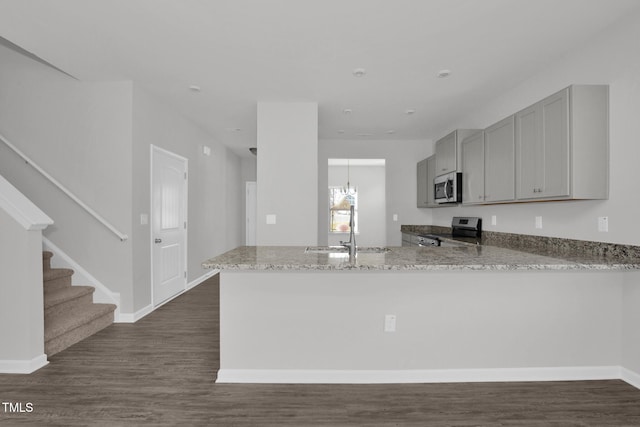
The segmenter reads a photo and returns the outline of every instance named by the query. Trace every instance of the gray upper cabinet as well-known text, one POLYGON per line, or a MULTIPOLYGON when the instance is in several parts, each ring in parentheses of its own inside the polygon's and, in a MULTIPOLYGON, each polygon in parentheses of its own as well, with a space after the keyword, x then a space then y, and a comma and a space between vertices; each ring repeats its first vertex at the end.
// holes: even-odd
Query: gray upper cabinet
POLYGON ((479 130, 458 129, 445 136, 437 141, 435 147, 435 176, 439 176, 450 172, 454 172, 461 168, 461 149, 460 145, 463 140, 479 130))
POLYGON ((427 165, 427 207, 441 207, 444 205, 440 205, 435 202, 434 181, 436 174, 436 157, 437 156, 433 155, 426 159, 427 165))
POLYGON ((515 117, 512 115, 485 129, 484 134, 484 201, 487 203, 497 203, 513 201, 515 198, 515 117))
POLYGON ((608 139, 608 85, 573 85, 515 114, 516 178, 516 199, 521 200, 606 199, 608 195, 609 156, 608 139))
POLYGON ((428 187, 427 168, 427 158, 417 163, 417 208, 423 208, 428 207, 427 198, 428 187))
POLYGON ((480 132, 473 134, 462 141, 463 204, 500 203, 509 202, 515 200, 515 151, 514 116, 510 116, 480 132))
POLYGON ((457 170, 457 145, 456 130, 436 142, 435 152, 436 156, 436 176, 437 176, 457 170))
POLYGON ((462 183, 463 187, 462 192, 462 200, 464 205, 484 203, 485 195, 485 143, 484 132, 480 131, 462 141, 461 145, 462 153, 462 183))
POLYGON ((434 192, 435 165, 435 155, 433 155, 417 163, 417 207, 422 208, 427 208, 438 207, 441 206, 435 203, 434 192))

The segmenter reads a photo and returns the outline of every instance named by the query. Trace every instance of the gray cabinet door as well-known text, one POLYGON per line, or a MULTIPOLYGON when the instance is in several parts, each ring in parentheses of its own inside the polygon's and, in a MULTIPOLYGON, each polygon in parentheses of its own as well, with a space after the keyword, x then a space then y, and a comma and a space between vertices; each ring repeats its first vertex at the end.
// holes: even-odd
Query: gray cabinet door
POLYGON ((515 200, 515 117, 512 115, 487 128, 484 133, 484 198, 485 202, 500 202, 515 200))
POLYGON ((428 207, 427 196, 428 187, 427 168, 427 158, 417 163, 417 207, 421 208, 428 207))
POLYGON ((437 156, 433 155, 426 159, 427 165, 427 206, 430 207, 440 207, 435 201, 434 180, 436 176, 436 157, 437 156))
POLYGON ((516 166, 517 170, 516 185, 516 195, 517 199, 532 199, 538 197, 542 184, 543 158, 543 147, 540 135, 541 120, 540 103, 537 103, 515 114, 516 138, 516 153, 517 159, 516 166))
POLYGON ((543 147, 543 161, 544 169, 541 197, 556 197, 569 196, 570 192, 569 183, 570 166, 569 159, 569 88, 547 98, 541 102, 541 113, 542 125, 541 134, 543 147))
POLYGON ((516 197, 520 199, 540 199, 569 197, 570 193, 569 130, 569 90, 568 88, 551 96, 516 114, 516 137, 517 167, 518 171, 516 197))
POLYGON ((456 130, 436 142, 435 152, 436 158, 436 170, 435 175, 439 176, 447 173, 457 171, 457 141, 456 130))
POLYGON ((485 157, 484 140, 484 133, 481 131, 463 140, 461 144, 462 156, 462 198, 463 204, 478 204, 484 202, 485 188, 485 168, 484 161, 485 157))

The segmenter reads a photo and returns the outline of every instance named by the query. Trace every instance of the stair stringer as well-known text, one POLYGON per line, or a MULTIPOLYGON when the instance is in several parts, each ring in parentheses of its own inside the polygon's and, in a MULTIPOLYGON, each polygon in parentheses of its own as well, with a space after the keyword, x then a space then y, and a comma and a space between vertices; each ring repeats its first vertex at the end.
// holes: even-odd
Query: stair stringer
POLYGON ((93 303, 107 303, 117 305, 114 314, 114 323, 121 323, 120 304, 121 298, 119 293, 111 291, 107 286, 102 283, 82 267, 63 251, 43 235, 42 239, 43 243, 43 250, 52 252, 54 255, 51 263, 52 268, 68 268, 74 270, 72 278, 72 286, 91 286, 95 288, 93 296, 93 303))

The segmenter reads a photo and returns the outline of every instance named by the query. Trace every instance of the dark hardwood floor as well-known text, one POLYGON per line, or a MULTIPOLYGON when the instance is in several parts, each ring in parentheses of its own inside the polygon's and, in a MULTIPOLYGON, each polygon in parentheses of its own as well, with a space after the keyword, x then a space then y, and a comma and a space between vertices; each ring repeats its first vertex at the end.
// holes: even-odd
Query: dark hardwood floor
POLYGON ((218 341, 218 282, 214 277, 152 313, 135 324, 114 324, 96 335, 51 357, 49 365, 31 375, 0 375, 0 402, 32 402, 33 412, 6 413, 0 405, 0 425, 57 426, 127 426, 131 425, 180 426, 202 425, 225 426, 246 425, 269 426, 351 425, 490 426, 640 426, 640 391, 621 381, 518 383, 415 384, 395 385, 284 385, 214 384, 215 374, 219 362, 218 341))

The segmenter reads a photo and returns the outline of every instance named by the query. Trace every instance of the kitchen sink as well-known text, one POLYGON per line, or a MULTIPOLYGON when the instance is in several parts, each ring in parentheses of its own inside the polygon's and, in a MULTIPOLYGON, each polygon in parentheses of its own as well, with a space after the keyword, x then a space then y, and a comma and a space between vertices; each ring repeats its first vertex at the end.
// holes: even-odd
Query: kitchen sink
MULTIPOLYGON (((308 247, 305 249, 305 253, 317 253, 321 254, 340 253, 348 253, 348 248, 341 246, 317 246, 313 247, 308 247)), ((385 247, 357 247, 357 253, 386 253, 390 251, 390 249, 385 247)))

